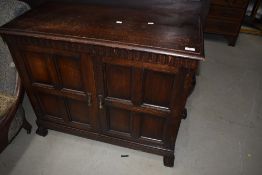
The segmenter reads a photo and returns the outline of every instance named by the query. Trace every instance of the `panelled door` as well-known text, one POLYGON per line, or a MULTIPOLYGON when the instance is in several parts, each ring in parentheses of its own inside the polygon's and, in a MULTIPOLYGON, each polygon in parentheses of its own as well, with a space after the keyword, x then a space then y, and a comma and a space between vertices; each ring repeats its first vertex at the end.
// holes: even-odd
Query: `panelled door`
POLYGON ((27 87, 31 92, 31 98, 36 100, 40 109, 37 109, 43 120, 51 120, 59 123, 66 124, 70 126, 82 129, 98 129, 98 124, 96 114, 97 105, 96 104, 94 76, 93 71, 93 65, 91 59, 85 54, 77 52, 65 50, 42 48, 44 47, 26 46, 20 50, 21 59, 18 59, 25 68, 26 66, 27 76, 25 77, 31 86, 27 87))
POLYGON ((170 130, 169 126, 171 113, 171 105, 173 104, 174 98, 172 98, 174 92, 176 88, 176 76, 175 71, 167 72, 163 72, 164 70, 156 67, 152 70, 142 66, 135 67, 136 63, 125 64, 119 59, 101 58, 97 58, 96 70, 97 84, 97 88, 101 126, 102 126, 104 134, 110 135, 121 138, 146 144, 162 146, 165 144, 165 138, 170 130))

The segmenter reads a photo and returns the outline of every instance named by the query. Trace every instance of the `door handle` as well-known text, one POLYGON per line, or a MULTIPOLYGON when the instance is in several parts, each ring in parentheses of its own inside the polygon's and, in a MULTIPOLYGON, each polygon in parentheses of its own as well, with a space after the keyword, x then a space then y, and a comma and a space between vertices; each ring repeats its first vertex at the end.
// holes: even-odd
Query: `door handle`
POLYGON ((103 95, 98 95, 99 105, 99 109, 103 109, 103 95))
POLYGON ((90 106, 92 105, 92 94, 91 93, 87 93, 87 99, 88 97, 87 101, 89 107, 90 106))

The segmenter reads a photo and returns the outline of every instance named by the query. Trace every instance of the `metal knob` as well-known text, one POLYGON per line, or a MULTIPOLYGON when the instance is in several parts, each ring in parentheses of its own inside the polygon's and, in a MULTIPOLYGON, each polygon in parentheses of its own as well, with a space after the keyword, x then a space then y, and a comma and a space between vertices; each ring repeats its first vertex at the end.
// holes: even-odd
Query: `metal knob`
POLYGON ((87 99, 88 106, 91 106, 92 104, 92 94, 91 93, 87 93, 87 95, 88 101, 87 99))
POLYGON ((98 95, 99 105, 99 109, 103 109, 103 95, 98 95))

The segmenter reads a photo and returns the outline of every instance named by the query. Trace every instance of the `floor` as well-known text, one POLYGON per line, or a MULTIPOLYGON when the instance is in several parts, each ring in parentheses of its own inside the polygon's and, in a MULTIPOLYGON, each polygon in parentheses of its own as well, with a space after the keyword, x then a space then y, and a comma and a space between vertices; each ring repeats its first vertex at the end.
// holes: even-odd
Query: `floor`
MULTIPOLYGON (((201 64, 200 76, 197 77, 197 85, 195 90, 188 102, 188 118, 182 121, 181 127, 179 133, 175 151, 176 157, 175 164, 173 168, 164 167, 162 163, 162 157, 87 139, 58 132, 49 130, 49 135, 44 138, 33 133, 29 135, 23 130, 11 144, 0 156, 0 175, 88 175, 86 174, 107 175, 129 175, 133 174, 140 175, 235 175, 262 175, 262 76, 262 37, 258 37, 250 35, 241 34, 236 47, 228 47, 223 39, 206 36, 205 46, 206 52, 206 61, 201 64), (121 158, 121 154, 128 154, 129 157, 121 158)), ((35 116, 30 105, 27 98, 24 99, 24 106, 29 120, 34 123, 35 116)), ((34 128, 34 132, 36 129, 35 123, 34 128)))

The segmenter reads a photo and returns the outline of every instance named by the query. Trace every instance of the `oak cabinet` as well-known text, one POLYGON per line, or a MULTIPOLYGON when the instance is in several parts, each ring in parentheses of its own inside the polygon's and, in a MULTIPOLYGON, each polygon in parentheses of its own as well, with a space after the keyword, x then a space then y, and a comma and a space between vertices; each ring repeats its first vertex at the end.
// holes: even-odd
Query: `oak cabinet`
POLYGON ((47 129, 52 129, 89 138, 157 154, 164 156, 164 165, 173 167, 174 159, 174 150, 176 138, 181 120, 186 114, 185 106, 187 98, 192 90, 194 83, 194 77, 198 67, 199 61, 204 59, 203 48, 203 38, 200 17, 188 15, 182 18, 177 13, 158 12, 150 10, 146 13, 136 9, 124 9, 115 7, 93 6, 88 5, 48 3, 24 15, 10 23, 0 28, 0 32, 9 47, 26 90, 37 116, 38 135, 47 136, 47 129), (119 18, 127 19, 121 25, 116 22, 119 18), (91 16, 95 12, 101 12, 91 16))

